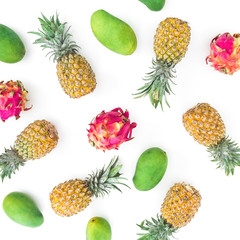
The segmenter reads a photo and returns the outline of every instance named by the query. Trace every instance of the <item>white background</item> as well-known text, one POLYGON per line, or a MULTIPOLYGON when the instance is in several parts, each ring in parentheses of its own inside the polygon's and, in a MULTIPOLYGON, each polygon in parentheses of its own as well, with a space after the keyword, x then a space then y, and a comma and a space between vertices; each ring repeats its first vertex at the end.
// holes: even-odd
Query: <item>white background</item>
POLYGON ((236 141, 240 140, 239 124, 240 120, 239 99, 240 71, 231 76, 221 74, 205 64, 205 59, 209 53, 209 44, 217 34, 226 32, 235 33, 240 32, 238 0, 204 0, 200 1, 186 0, 168 0, 163 10, 159 12, 152 12, 144 5, 136 0, 93 0, 89 1, 77 0, 50 0, 32 1, 22 0, 20 1, 5 1, 1 3, 0 14, 0 23, 6 25, 16 31, 22 39, 26 47, 26 55, 21 62, 14 64, 0 63, 0 79, 5 81, 10 80, 21 80, 29 92, 29 106, 34 105, 30 111, 22 112, 20 120, 10 119, 0 125, 0 151, 13 144, 18 134, 30 123, 38 119, 45 119, 54 123, 59 133, 59 142, 57 148, 40 160, 30 161, 9 179, 0 184, 0 203, 11 191, 22 191, 29 194, 35 199, 45 218, 45 222, 41 227, 33 229, 21 226, 11 221, 0 207, 1 238, 30 240, 55 239, 85 239, 85 231, 88 220, 95 216, 105 217, 112 225, 112 240, 130 240, 137 239, 137 233, 142 231, 135 225, 146 218, 155 217, 160 211, 161 204, 168 189, 176 182, 184 181, 196 187, 202 195, 202 206, 190 224, 179 230, 175 236, 181 240, 224 239, 239 240, 240 190, 240 167, 235 168, 235 175, 228 177, 211 162, 205 148, 193 140, 185 130, 182 124, 182 114, 190 108, 200 102, 207 102, 218 110, 226 125, 227 133, 236 141), (38 30, 39 25, 38 18, 42 12, 47 16, 54 15, 58 11, 60 15, 60 21, 69 23, 75 41, 82 47, 80 52, 89 61, 96 75, 97 87, 93 93, 78 99, 71 99, 63 92, 57 79, 55 64, 45 58, 46 51, 42 51, 39 45, 31 44, 37 37, 26 32, 38 30), (177 17, 189 22, 192 30, 189 48, 185 58, 176 66, 177 76, 176 80, 177 85, 173 87, 175 94, 168 98, 171 108, 165 107, 165 111, 153 108, 148 97, 136 100, 131 96, 143 83, 142 78, 149 69, 153 56, 153 37, 158 24, 167 17, 177 17), (92 171, 108 163, 114 155, 119 155, 123 166, 122 170, 132 190, 122 187, 123 194, 114 191, 103 199, 95 199, 87 209, 75 216, 68 218, 59 217, 52 211, 49 200, 49 194, 54 186, 72 178, 84 178, 92 171), (86 128, 92 119, 103 110, 108 111, 117 107, 129 110, 131 121, 137 122, 138 126, 133 131, 134 140, 121 145, 120 150, 112 150, 104 153, 91 147, 88 141, 86 128), (123 56, 110 51, 98 42, 91 31, 90 18, 93 12, 102 8, 125 21, 134 29, 138 42, 137 50, 130 56, 123 56), (167 152, 169 162, 167 172, 158 186, 147 192, 141 192, 135 189, 132 180, 137 160, 141 153, 148 148, 155 146, 160 147, 167 152))

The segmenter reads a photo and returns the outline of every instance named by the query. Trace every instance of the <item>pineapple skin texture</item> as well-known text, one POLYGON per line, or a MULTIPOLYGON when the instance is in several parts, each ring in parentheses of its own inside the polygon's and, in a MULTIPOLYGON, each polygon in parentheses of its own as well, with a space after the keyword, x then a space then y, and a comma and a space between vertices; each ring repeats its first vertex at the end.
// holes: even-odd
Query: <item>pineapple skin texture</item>
POLYGON ((181 20, 177 18, 166 18, 164 21, 160 22, 160 23, 156 31, 156 33, 154 37, 154 51, 156 55, 157 60, 160 60, 166 63, 171 63, 175 65, 176 64, 182 60, 182 59, 185 55, 187 51, 190 40, 190 34, 191 36, 190 30, 191 30, 187 22, 181 20))
POLYGON ((173 226, 173 228, 179 228, 183 227, 189 223, 192 219, 200 206, 201 200, 201 196, 200 194, 195 188, 188 184, 182 183, 176 183, 167 193, 163 203, 162 205, 161 212, 162 216, 167 222, 173 226))
POLYGON ((52 192, 50 194, 50 200, 52 208, 57 215, 64 217, 69 217, 76 214, 81 211, 82 211, 90 204, 92 196, 92 192, 88 189, 88 185, 86 181, 79 179, 76 179, 72 180, 66 181, 53 188, 52 192))
POLYGON ((14 147, 17 151, 19 156, 23 158, 25 160, 31 160, 38 159, 44 156, 55 148, 58 142, 58 133, 54 125, 49 122, 45 120, 37 120, 30 124, 18 135, 14 145, 14 147))
POLYGON ((201 103, 190 109, 184 114, 183 115, 183 124, 185 128, 194 139, 199 143, 207 147, 215 146, 216 145, 224 138, 226 133, 225 126, 221 117, 219 113, 207 103, 201 103))
POLYGON ((84 57, 77 53, 68 53, 58 59, 57 68, 57 73, 58 79, 65 93, 71 97, 72 98, 79 98, 90 93, 94 90, 96 86, 96 82, 95 75, 90 65, 84 57))

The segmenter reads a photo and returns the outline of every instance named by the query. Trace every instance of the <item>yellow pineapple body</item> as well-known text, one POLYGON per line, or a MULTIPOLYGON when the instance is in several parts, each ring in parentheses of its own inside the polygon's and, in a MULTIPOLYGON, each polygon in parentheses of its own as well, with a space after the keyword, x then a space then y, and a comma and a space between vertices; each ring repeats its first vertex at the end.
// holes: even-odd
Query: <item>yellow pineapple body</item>
POLYGON ((34 159, 38 159, 44 156, 48 153, 53 149, 55 148, 58 142, 58 133, 54 125, 49 122, 45 120, 37 120, 30 124, 18 135, 16 140, 15 142, 14 149, 16 149, 18 154, 22 159, 27 160, 34 159))
POLYGON ((166 18, 164 21, 160 22, 160 23, 156 31, 156 33, 154 37, 154 49, 157 59, 167 63, 173 63, 174 65, 181 61, 181 59, 185 56, 190 40, 190 28, 187 22, 181 20, 177 18, 166 18))
POLYGON ((88 186, 87 181, 85 181, 78 179, 74 179, 76 180, 70 180, 60 184, 54 188, 50 194, 50 200, 52 208, 56 214, 60 216, 67 217, 74 215, 83 210, 88 206, 91 201, 92 193, 88 188, 88 186))
POLYGON ((166 196, 162 205, 161 212, 162 216, 167 222, 169 224, 174 228, 180 228, 184 226, 189 223, 194 216, 200 206, 201 199, 201 195, 199 193, 195 188, 188 184, 182 183, 176 183, 168 192, 166 196))
POLYGON ((58 59, 57 68, 57 75, 60 83, 66 94, 67 94, 72 98, 79 98, 85 95, 90 93, 94 90, 96 86, 96 82, 95 75, 90 65, 85 58, 80 55, 77 53, 69 53, 58 59))
POLYGON ((214 146, 218 144, 225 136, 225 126, 223 122, 219 113, 207 103, 201 103, 187 111, 183 116, 183 122, 184 126, 186 129, 195 140, 199 143, 205 146, 214 146))

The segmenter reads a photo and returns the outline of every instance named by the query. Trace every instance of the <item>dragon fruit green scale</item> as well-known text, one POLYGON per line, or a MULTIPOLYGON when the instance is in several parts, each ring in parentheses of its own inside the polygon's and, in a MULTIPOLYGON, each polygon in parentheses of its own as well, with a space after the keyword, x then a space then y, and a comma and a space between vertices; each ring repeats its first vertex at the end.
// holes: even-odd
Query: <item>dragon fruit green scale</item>
POLYGON ((216 70, 226 74, 232 75, 232 74, 240 69, 240 34, 236 34, 232 35, 228 33, 224 33, 224 34, 216 36, 212 41, 210 45, 211 51, 210 49, 210 54, 206 59, 207 63, 210 62, 212 67, 214 67, 216 70))
POLYGON ((20 116, 20 112, 29 110, 31 108, 26 108, 25 105, 27 100, 26 97, 28 92, 26 90, 23 85, 21 81, 12 81, 12 80, 5 83, 4 82, 0 82, 0 117, 2 121, 6 120, 10 117, 15 116, 17 120, 20 116))
POLYGON ((138 125, 134 122, 130 123, 129 114, 128 110, 124 112, 121 108, 116 108, 108 112, 103 111, 94 118, 90 124, 90 129, 89 127, 88 134, 89 142, 98 149, 104 150, 118 149, 121 143, 128 141, 132 139, 132 129, 138 125))

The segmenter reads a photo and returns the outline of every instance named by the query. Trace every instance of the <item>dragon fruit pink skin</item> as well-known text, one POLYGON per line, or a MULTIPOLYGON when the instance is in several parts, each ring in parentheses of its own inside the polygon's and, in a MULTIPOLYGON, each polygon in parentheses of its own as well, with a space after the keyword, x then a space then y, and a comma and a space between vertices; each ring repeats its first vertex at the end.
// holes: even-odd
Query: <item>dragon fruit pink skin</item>
POLYGON ((102 111, 90 124, 90 129, 88 130, 88 134, 89 142, 98 149, 104 150, 118 149, 119 145, 124 142, 128 141, 132 139, 131 134, 132 136, 132 129, 138 125, 135 123, 130 123, 129 116, 129 111, 122 112, 124 111, 120 108, 116 108, 108 112, 102 111))
POLYGON ((27 93, 28 93, 25 89, 21 81, 13 81, 11 80, 6 83, 2 82, 0 82, 0 117, 2 121, 6 120, 10 117, 15 116, 17 120, 18 119, 21 111, 25 111, 31 109, 29 108, 25 108, 25 104, 27 100, 26 97, 27 93))
POLYGON ((219 35, 213 39, 210 45, 211 51, 210 50, 210 54, 206 59, 207 63, 211 62, 213 67, 217 70, 226 74, 232 75, 232 74, 240 69, 240 34, 234 34, 232 37, 230 33, 225 33, 221 35, 219 35))

